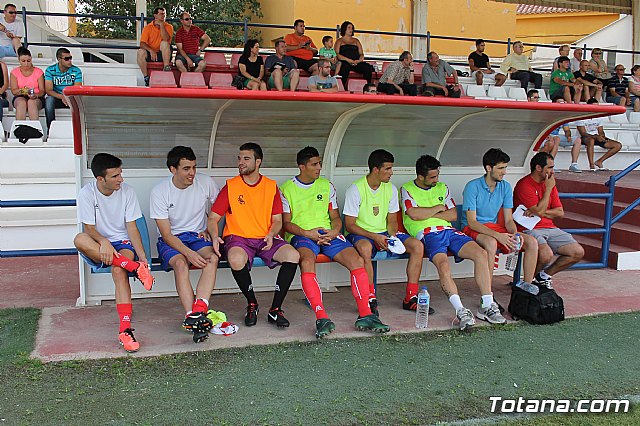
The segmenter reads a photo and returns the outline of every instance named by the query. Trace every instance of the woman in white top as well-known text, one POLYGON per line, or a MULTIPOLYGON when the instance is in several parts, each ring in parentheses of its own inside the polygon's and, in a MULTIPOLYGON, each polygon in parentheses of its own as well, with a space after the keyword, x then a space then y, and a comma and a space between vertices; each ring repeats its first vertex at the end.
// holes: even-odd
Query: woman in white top
POLYGON ((640 65, 634 65, 631 69, 631 75, 629 79, 629 91, 632 104, 635 112, 640 112, 640 65))

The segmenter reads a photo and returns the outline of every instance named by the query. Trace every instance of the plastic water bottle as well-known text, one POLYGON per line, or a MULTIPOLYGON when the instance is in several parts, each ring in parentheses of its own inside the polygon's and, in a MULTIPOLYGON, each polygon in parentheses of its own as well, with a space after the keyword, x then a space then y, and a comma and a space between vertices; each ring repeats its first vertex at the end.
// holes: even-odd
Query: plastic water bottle
POLYGON ((426 286, 423 286, 419 292, 417 297, 416 320, 416 328, 421 329, 428 327, 428 320, 430 300, 430 296, 426 286))
POLYGON ((506 257, 505 265, 505 269, 512 272, 516 269, 519 252, 522 247, 523 241, 522 236, 518 233, 511 239, 515 247, 506 257))

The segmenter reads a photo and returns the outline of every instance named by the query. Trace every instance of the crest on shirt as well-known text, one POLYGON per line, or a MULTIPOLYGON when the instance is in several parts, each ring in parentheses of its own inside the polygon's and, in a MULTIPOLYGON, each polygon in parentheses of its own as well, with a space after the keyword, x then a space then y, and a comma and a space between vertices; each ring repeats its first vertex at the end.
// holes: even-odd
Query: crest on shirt
POLYGON ((322 194, 318 194, 316 198, 318 200, 316 201, 321 201, 323 200, 323 196, 322 194))
POLYGON ((241 193, 238 197, 238 203, 242 205, 245 204, 245 201, 242 194, 241 193))
POLYGON ((373 206, 373 207, 372 211, 374 216, 378 216, 380 212, 379 206, 373 206))
POLYGON ((443 197, 439 197, 439 201, 443 201, 443 197))

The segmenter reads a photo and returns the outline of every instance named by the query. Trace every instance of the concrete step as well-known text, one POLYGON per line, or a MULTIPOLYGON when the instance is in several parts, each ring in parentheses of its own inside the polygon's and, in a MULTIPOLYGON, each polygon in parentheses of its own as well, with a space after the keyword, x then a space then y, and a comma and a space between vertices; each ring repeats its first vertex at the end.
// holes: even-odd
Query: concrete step
MULTIPOLYGON (((596 173, 588 172, 584 172, 580 174, 564 173, 557 177, 557 187, 559 192, 584 193, 601 193, 608 192, 609 188, 603 184, 608 181, 609 177, 617 172, 600 172, 596 173)), ((640 179, 638 179, 639 174, 632 174, 622 179, 616 183, 614 200, 618 202, 629 204, 637 199, 640 195, 640 179)))
MULTIPOLYGON (((631 250, 640 250, 640 226, 624 223, 616 223, 611 230, 611 243, 620 245, 631 250)), ((562 228, 597 228, 602 227, 604 221, 600 218, 596 218, 579 213, 567 212, 563 218, 555 221, 556 225, 562 228)), ((599 241, 602 239, 602 235, 596 234, 590 235, 590 237, 599 241)))
MULTIPOLYGON (((640 270, 640 251, 636 251, 624 246, 614 244, 610 244, 608 263, 609 268, 621 270, 640 270)), ((593 238, 592 236, 580 235, 573 235, 577 242, 581 244, 585 251, 585 260, 596 262, 600 261, 602 243, 600 239, 593 238)))
MULTIPOLYGON (((565 212, 571 212, 585 214, 598 218, 603 218, 605 210, 605 200, 599 199, 564 199, 562 202, 565 212)), ((627 213, 620 221, 620 223, 635 224, 640 223, 640 206, 627 213)), ((613 207, 613 214, 615 215, 628 206, 628 203, 614 202, 613 207)))

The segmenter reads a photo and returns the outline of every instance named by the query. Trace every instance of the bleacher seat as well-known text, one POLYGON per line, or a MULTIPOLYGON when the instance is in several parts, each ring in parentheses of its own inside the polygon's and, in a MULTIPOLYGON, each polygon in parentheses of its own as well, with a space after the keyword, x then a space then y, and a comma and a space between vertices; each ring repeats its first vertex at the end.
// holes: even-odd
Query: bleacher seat
POLYGON ((0 142, 4 142, 6 140, 5 137, 5 133, 4 126, 3 128, 1 121, 0 124, 0 142))
POLYGON ((509 98, 521 101, 527 101, 527 97, 526 93, 524 89, 519 87, 513 87, 509 89, 509 93, 508 94, 509 98))
POLYGON ((79 47, 67 47, 67 48, 70 52, 72 57, 73 57, 72 61, 74 65, 78 66, 85 63, 83 53, 81 48, 79 47))
POLYGON ((177 86, 174 74, 172 71, 152 71, 150 75, 150 87, 161 88, 176 88, 177 86))
POLYGON ((611 123, 619 124, 620 127, 625 128, 637 128, 637 125, 634 123, 630 123, 626 114, 627 113, 622 113, 624 114, 618 114, 610 116, 609 117, 611 123))
POLYGON ((386 61, 382 63, 382 65, 381 72, 384 73, 388 67, 392 62, 390 61, 386 61))
POLYGON ((421 76, 424 63, 418 63, 414 62, 413 64, 414 74, 417 76, 421 76))
POLYGON ((619 141, 623 145, 623 149, 634 149, 632 150, 638 149, 638 144, 636 138, 636 134, 632 132, 625 132, 621 131, 617 133, 615 138, 611 136, 607 135, 609 138, 619 141))
MULTIPOLYGON (((21 124, 28 125, 39 130, 45 135, 41 121, 21 120, 14 120, 11 126, 9 135, 8 142, 13 145, 22 145, 22 143, 15 137, 14 132, 16 127, 21 124)), ((34 138, 28 140, 26 144, 30 145, 42 145, 43 141, 43 138, 34 138)))
POLYGON ((185 88, 207 88, 204 78, 204 74, 197 72, 183 72, 180 76, 180 87, 185 88))
POLYGON ((367 84, 367 81, 363 79, 350 79, 349 82, 349 91, 355 94, 362 94, 363 87, 367 84))
POLYGON ((545 90, 543 89, 535 89, 538 90, 539 96, 539 100, 549 100, 548 96, 547 95, 545 90))
POLYGON ((36 59, 40 59, 52 62, 55 61, 54 55, 52 52, 52 48, 49 46, 29 45, 29 49, 32 55, 32 58, 36 59))
MULTIPOLYGON (((308 91, 308 81, 309 77, 305 76, 301 76, 299 82, 298 87, 298 91, 308 91)), ((338 79, 339 82, 342 80, 338 79)))
POLYGON ((210 73, 209 87, 217 89, 230 89, 237 90, 235 87, 231 86, 231 83, 233 78, 232 74, 226 73, 210 73))
POLYGON ((73 145, 73 126, 71 121, 54 120, 51 124, 47 140, 47 145, 73 145))
POLYGON ((640 125, 640 112, 630 112, 629 115, 629 122, 633 124, 637 124, 640 125))
POLYGON ((514 100, 510 98, 509 97, 505 88, 501 86, 502 87, 497 87, 493 85, 490 85, 487 93, 489 97, 492 97, 497 99, 498 100, 514 100))
POLYGON ((228 65, 224 53, 220 52, 205 52, 204 59, 206 61, 207 65, 228 65))
POLYGON ((242 54, 238 53, 233 53, 231 57, 231 61, 230 66, 233 67, 238 67, 239 59, 242 54))
POLYGON ((483 85, 469 84, 466 89, 466 92, 467 96, 478 97, 486 97, 487 95, 483 85))
POLYGON ((338 92, 344 92, 346 91, 342 82, 342 79, 338 78, 337 77, 338 87, 338 92))

